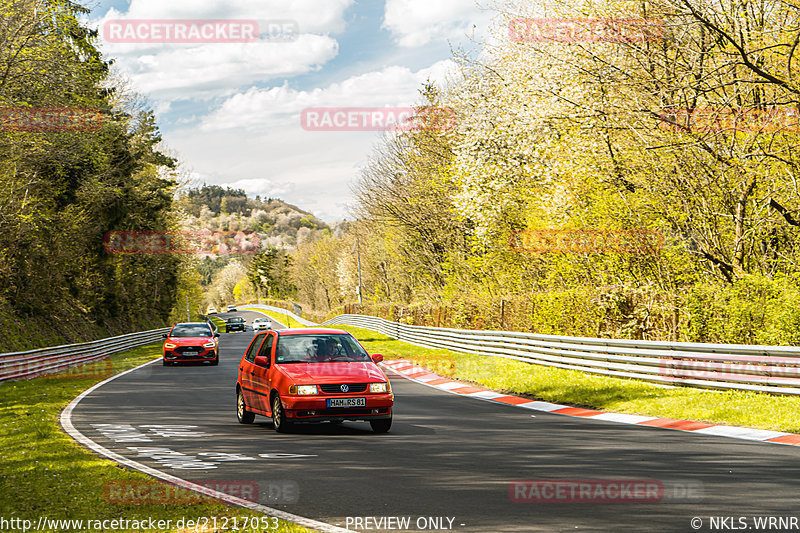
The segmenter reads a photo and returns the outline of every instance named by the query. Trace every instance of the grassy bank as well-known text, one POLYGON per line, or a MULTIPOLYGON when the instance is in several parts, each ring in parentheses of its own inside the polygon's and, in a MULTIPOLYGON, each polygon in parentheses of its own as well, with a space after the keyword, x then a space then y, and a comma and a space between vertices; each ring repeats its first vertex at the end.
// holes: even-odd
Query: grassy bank
POLYGON ((576 371, 553 368, 499 358, 465 354, 444 350, 422 348, 398 341, 372 331, 355 327, 337 326, 354 334, 371 353, 381 353, 388 359, 407 359, 426 367, 435 373, 454 379, 475 383, 499 391, 535 399, 612 412, 691 420, 788 432, 800 433, 800 421, 796 415, 800 410, 800 398, 739 391, 722 392, 685 388, 666 389, 646 382, 591 375, 576 371))
MULTIPOLYGON (((33 520, 34 525, 42 515, 52 519, 81 519, 102 520, 115 518, 169 520, 174 524, 180 519, 195 520, 201 517, 218 517, 218 522, 225 517, 242 519, 261 516, 251 511, 216 503, 125 505, 106 501, 104 490, 109 482, 153 480, 144 474, 119 468, 113 461, 99 458, 76 443, 59 429, 58 419, 61 411, 77 394, 110 375, 135 367, 160 355, 160 345, 156 344, 110 356, 110 365, 100 364, 85 365, 86 371, 77 370, 49 377, 0 384, 0 517, 33 520)), ((291 533, 300 533, 310 531, 295 525, 281 522, 278 529, 270 530, 291 533)), ((186 531, 174 529, 141 529, 137 531, 186 531)))

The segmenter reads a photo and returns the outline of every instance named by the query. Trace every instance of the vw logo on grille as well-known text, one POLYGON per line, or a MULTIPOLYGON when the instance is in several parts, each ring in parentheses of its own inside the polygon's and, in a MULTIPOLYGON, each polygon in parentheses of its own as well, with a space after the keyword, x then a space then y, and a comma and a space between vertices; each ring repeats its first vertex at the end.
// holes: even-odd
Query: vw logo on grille
POLYGON ((346 384, 342 384, 340 387, 341 392, 345 393, 349 391, 349 386, 346 384))

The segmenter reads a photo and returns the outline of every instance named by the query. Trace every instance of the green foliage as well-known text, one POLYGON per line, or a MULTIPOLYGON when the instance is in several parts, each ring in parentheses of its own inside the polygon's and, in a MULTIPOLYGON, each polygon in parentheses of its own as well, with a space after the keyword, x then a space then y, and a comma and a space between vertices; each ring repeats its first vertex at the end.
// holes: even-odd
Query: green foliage
POLYGON ((292 297, 296 291, 296 287, 291 283, 289 272, 291 261, 289 256, 284 250, 270 246, 265 250, 261 251, 254 256, 250 264, 247 275, 250 283, 259 290, 261 295, 270 299, 287 299, 292 297))
POLYGON ((240 213, 249 215, 250 209, 247 205, 247 196, 245 191, 241 189, 232 189, 229 187, 224 188, 216 185, 205 185, 198 189, 190 189, 185 192, 181 198, 180 205, 189 213, 196 217, 200 217, 203 206, 208 208, 213 215, 217 216, 223 213, 240 213))
POLYGON ((0 107, 27 108, 96 109, 103 118, 99 129, 30 131, 0 128, 0 299, 9 303, 14 314, 53 322, 83 320, 97 324, 95 331, 121 332, 141 329, 145 324, 166 319, 173 305, 180 263, 175 257, 111 256, 103 250, 103 235, 110 230, 165 230, 177 227, 171 213, 174 182, 169 173, 176 162, 157 150, 161 137, 151 111, 133 107, 108 80, 108 67, 93 44, 96 35, 78 22, 88 10, 67 0, 38 3, 21 0, 0 4, 0 41, 4 42, 0 54, 0 107))
POLYGON ((796 280, 786 279, 772 279, 759 275, 752 275, 744 278, 731 285, 712 287, 695 287, 687 298, 687 307, 690 316, 688 337, 697 342, 726 342, 746 344, 785 345, 800 345, 800 292, 796 280))

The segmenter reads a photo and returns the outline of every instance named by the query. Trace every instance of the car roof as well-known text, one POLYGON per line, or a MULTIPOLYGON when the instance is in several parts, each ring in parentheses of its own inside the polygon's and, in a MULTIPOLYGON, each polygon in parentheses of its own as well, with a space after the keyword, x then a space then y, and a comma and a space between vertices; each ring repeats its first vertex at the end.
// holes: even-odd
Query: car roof
POLYGON ((180 323, 174 324, 174 326, 172 327, 181 326, 208 326, 208 322, 196 322, 192 323, 180 323))
POLYGON ((341 330, 322 328, 296 328, 283 330, 278 331, 278 334, 283 336, 286 335, 308 335, 331 334, 338 334, 349 335, 349 333, 345 331, 341 330))

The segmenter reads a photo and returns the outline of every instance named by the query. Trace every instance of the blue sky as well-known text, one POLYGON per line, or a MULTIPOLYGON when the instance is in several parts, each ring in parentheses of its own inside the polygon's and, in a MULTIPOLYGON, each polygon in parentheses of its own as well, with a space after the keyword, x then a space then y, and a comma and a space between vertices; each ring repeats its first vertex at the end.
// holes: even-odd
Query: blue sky
POLYGON ((309 107, 366 107, 409 106, 418 102, 418 90, 427 79, 442 83, 456 69, 451 59, 451 47, 475 47, 470 35, 485 36, 493 13, 477 6, 474 0, 231 0, 223 2, 188 0, 92 0, 88 24, 100 28, 107 20, 239 19, 295 21, 300 31, 297 39, 291 42, 175 44, 107 42, 101 35, 100 49, 116 61, 116 72, 131 90, 145 97, 157 113, 167 149, 181 160, 186 181, 196 185, 204 183, 243 188, 252 196, 283 198, 330 222, 349 217, 350 187, 383 132, 304 131, 299 120, 302 110, 309 107))

